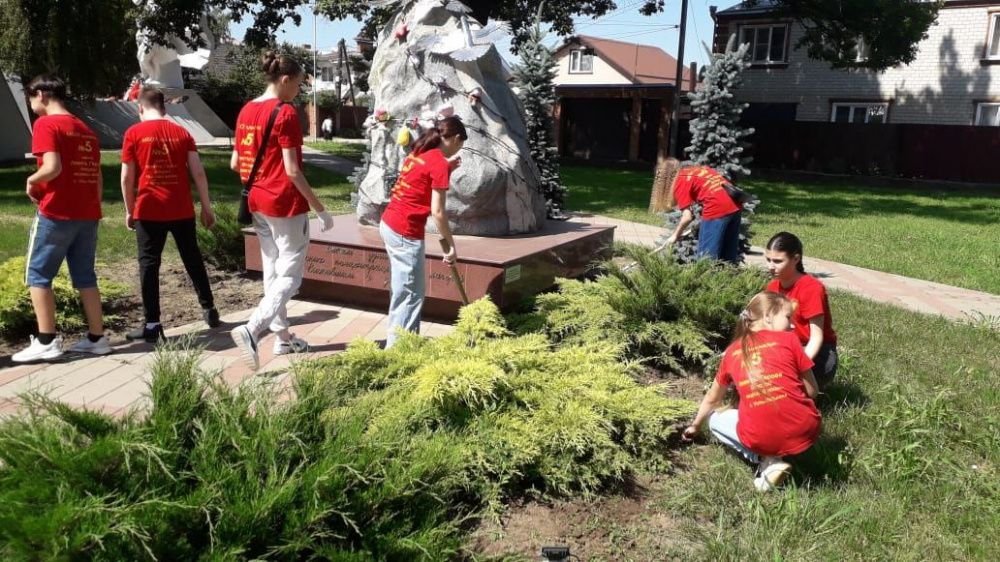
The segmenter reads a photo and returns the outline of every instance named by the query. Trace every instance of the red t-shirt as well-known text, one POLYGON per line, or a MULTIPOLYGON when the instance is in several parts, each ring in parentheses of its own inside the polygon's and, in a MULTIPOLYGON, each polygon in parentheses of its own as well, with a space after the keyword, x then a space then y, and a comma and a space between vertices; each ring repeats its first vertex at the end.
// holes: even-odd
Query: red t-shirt
MULTIPOLYGON (((297 112, 291 104, 284 104, 278 113, 259 168, 249 195, 249 207, 251 211, 274 217, 290 217, 306 213, 310 210, 308 203, 287 175, 283 164, 282 149, 296 148, 298 163, 302 164, 303 135, 297 112)), ((236 145, 241 181, 246 182, 253 167, 265 128, 278 99, 270 99, 262 101, 251 101, 245 105, 238 116, 236 128, 236 145)))
POLYGON ((741 443, 760 455, 771 456, 795 455, 808 449, 817 439, 821 426, 821 416, 812 399, 808 397, 800 373, 813 369, 813 363, 805 354, 794 333, 763 331, 755 333, 750 349, 749 369, 744 364, 740 342, 734 342, 726 351, 715 380, 724 387, 734 383, 739 397, 739 417, 736 430, 741 443))
POLYGON ((825 287, 820 281, 809 275, 803 275, 789 288, 785 290, 777 279, 771 280, 766 287, 767 291, 780 293, 790 299, 794 305, 794 311, 792 320, 795 332, 803 346, 808 343, 810 335, 809 320, 823 314, 823 337, 824 343, 837 344, 837 336, 832 326, 832 317, 827 293, 825 287))
POLYGON ((404 161, 399 178, 392 189, 389 203, 382 216, 382 221, 394 231, 404 237, 414 239, 424 239, 426 222, 431 210, 432 190, 447 190, 450 182, 450 164, 440 149, 432 149, 418 155, 410 154, 404 161))
POLYGON ((129 128, 124 135, 122 154, 122 162, 136 165, 139 184, 132 216, 137 220, 170 221, 194 218, 194 211, 189 177, 188 160, 189 153, 197 151, 194 139, 184 128, 166 119, 158 119, 139 123, 129 128))
POLYGON ((59 220, 99 220, 102 216, 101 205, 100 164, 100 147, 98 138, 88 126, 74 115, 50 115, 39 117, 33 125, 32 152, 37 157, 37 165, 41 167, 44 153, 55 152, 60 155, 62 172, 51 181, 38 184, 41 193, 38 211, 47 218, 59 220))
POLYGON ((692 166, 683 168, 679 171, 674 184, 674 196, 679 209, 686 209, 696 202, 702 205, 702 218, 706 220, 718 219, 740 211, 740 207, 735 204, 723 186, 727 182, 726 178, 711 168, 704 166, 692 166))

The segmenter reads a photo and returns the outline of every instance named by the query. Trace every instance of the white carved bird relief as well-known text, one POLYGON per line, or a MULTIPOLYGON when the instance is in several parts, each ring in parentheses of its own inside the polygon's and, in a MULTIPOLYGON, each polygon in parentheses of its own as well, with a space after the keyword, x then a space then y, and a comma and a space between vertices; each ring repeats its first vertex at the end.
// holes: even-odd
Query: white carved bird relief
MULTIPOLYGON (((510 34, 509 25, 492 19, 484 26, 471 17, 472 11, 468 6, 458 0, 418 0, 414 4, 406 24, 415 25, 424 22, 433 9, 442 7, 458 17, 460 25, 459 29, 440 34, 426 35, 412 44, 410 49, 417 52, 430 52, 438 55, 447 56, 456 61, 469 62, 477 60, 486 54, 494 44, 505 40, 510 34)), ((406 0, 374 0, 373 5, 385 7, 397 4, 404 8, 411 3, 406 0)))

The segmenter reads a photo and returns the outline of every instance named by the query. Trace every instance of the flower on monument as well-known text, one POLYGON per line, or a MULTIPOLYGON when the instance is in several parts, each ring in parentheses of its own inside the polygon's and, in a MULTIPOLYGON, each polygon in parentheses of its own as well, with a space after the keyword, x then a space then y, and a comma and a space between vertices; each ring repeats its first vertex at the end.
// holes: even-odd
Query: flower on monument
POLYGON ((477 106, 481 101, 483 93, 481 88, 477 87, 471 91, 467 94, 468 102, 473 107, 477 106))
POLYGON ((383 123, 389 121, 391 117, 387 110, 383 108, 377 108, 374 113, 374 117, 377 122, 383 123))
POLYGON ((402 127, 397 136, 397 144, 402 147, 406 147, 409 146, 412 140, 412 136, 409 127, 402 127))
POLYGON ((437 108, 436 114, 438 119, 442 119, 450 117, 454 115, 455 111, 453 105, 450 103, 445 103, 437 108))
POLYGON ((393 34, 396 39, 401 42, 406 42, 409 32, 409 27, 406 23, 402 23, 396 27, 393 34))

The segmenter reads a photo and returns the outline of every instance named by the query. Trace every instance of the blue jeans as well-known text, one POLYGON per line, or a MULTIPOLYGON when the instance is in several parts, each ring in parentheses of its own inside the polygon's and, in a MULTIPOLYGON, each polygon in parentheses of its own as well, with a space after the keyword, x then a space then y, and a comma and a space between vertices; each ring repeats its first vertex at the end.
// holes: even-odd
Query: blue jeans
POLYGON ((380 222, 380 231, 390 262, 390 280, 391 290, 388 317, 389 323, 386 348, 391 347, 397 339, 397 328, 415 333, 419 333, 421 314, 425 293, 425 241, 407 238, 398 234, 383 222, 380 222))
POLYGON ((741 212, 736 212, 718 219, 704 220, 700 223, 698 247, 697 253, 699 257, 708 257, 713 259, 726 261, 735 264, 739 261, 739 236, 741 220, 741 212))
POLYGON ((53 219, 37 214, 30 233, 25 282, 28 287, 43 288, 50 288, 64 260, 66 261, 74 288, 79 289, 97 288, 98 284, 95 269, 96 250, 99 220, 61 220, 53 219))
POLYGON ((760 463, 760 456, 742 444, 738 437, 736 429, 739 417, 737 409, 729 409, 727 410, 714 412, 709 418, 709 428, 714 437, 725 445, 733 449, 743 457, 750 462, 756 464, 760 463))

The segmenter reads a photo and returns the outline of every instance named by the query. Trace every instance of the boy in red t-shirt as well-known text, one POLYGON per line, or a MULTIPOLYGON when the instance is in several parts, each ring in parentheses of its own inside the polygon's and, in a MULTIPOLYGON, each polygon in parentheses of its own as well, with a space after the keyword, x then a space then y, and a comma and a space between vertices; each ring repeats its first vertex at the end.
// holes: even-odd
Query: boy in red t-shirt
POLYGON ((26 88, 33 112, 39 116, 33 127, 32 151, 40 168, 27 179, 26 194, 38 207, 29 242, 26 277, 38 325, 38 336, 32 337, 29 347, 11 356, 14 362, 29 362, 55 359, 62 355, 61 340, 56 333, 55 302, 52 283, 65 259, 74 287, 79 291, 88 324, 89 335, 70 347, 73 352, 103 355, 112 351, 104 332, 100 295, 95 270, 96 247, 101 210, 102 179, 100 165, 100 148, 98 138, 86 125, 65 108, 66 86, 60 79, 50 76, 39 76, 31 81, 26 88))
POLYGON ((739 230, 741 219, 741 207, 735 203, 725 188, 728 181, 724 176, 715 170, 706 166, 689 166, 679 170, 670 190, 671 199, 683 213, 677 226, 665 244, 672 245, 682 238, 686 229, 695 218, 691 208, 695 203, 702 206, 701 222, 699 228, 698 255, 704 257, 735 263, 739 262, 739 230))
POLYGON ((791 329, 792 302, 777 293, 764 292, 755 296, 740 315, 734 342, 727 348, 715 380, 703 400, 695 418, 683 434, 684 440, 692 440, 707 419, 714 436, 752 463, 758 464, 758 475, 754 482, 756 489, 769 492, 786 478, 791 467, 782 457, 800 454, 810 448, 817 440, 821 429, 821 416, 813 401, 819 391, 812 373, 813 363, 804 353, 791 329), (735 386, 739 399, 738 410, 719 410, 729 386, 735 386))
POLYGON ((201 206, 201 223, 208 229, 216 223, 208 194, 207 178, 192 137, 185 129, 167 118, 163 93, 154 88, 144 87, 138 95, 140 122, 127 130, 123 140, 121 187, 126 209, 126 225, 137 232, 140 280, 145 319, 145 325, 127 334, 127 339, 155 343, 164 336, 160 321, 159 276, 162 254, 168 234, 173 236, 182 261, 195 289, 207 326, 214 328, 220 323, 208 277, 197 241, 189 174, 194 178, 201 206))

